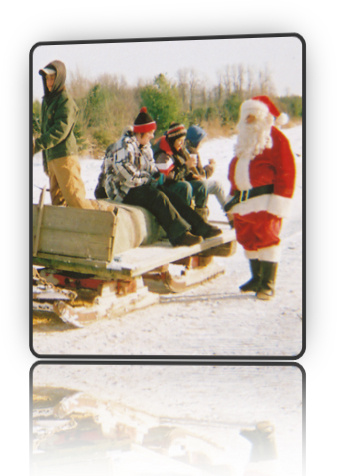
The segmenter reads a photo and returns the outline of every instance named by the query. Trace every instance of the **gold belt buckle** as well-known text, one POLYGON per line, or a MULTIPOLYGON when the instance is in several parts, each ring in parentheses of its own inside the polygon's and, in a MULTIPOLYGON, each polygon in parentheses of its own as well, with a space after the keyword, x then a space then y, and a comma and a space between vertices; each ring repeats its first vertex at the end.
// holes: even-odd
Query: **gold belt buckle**
POLYGON ((239 203, 241 203, 247 200, 249 196, 249 190, 242 190, 241 192, 240 190, 239 203))

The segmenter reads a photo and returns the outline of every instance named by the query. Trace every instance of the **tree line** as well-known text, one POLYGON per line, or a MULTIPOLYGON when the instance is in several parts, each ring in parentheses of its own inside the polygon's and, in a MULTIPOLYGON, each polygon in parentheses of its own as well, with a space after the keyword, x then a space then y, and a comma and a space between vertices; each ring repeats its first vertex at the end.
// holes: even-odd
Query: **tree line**
MULTIPOLYGON (((75 133, 80 153, 97 157, 101 157, 108 145, 117 140, 121 135, 125 127, 132 124, 142 106, 146 106, 148 111, 157 123, 156 137, 160 135, 169 127, 171 122, 182 122, 187 127, 193 124, 199 124, 210 134, 224 134, 233 131, 239 117, 239 109, 243 100, 258 95, 267 94, 281 110, 287 113, 292 120, 302 120, 302 97, 291 95, 276 97, 275 88, 268 70, 258 72, 254 74, 252 70, 241 65, 229 65, 219 71, 217 85, 209 87, 206 81, 193 69, 185 69, 177 71, 177 78, 171 79, 161 73, 150 82, 145 83, 141 81, 135 86, 129 86, 124 77, 105 74, 93 82, 82 77, 79 73, 68 81, 67 87, 79 108, 79 114, 75 129, 75 133)), ((36 100, 33 104, 33 133, 39 135, 41 103, 36 100)))

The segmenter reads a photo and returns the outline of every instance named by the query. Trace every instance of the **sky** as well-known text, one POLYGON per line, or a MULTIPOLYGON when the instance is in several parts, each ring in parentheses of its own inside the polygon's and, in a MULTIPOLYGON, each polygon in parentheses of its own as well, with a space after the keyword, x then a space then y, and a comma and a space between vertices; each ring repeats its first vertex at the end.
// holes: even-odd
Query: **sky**
POLYGON ((223 38, 201 38, 193 40, 172 39, 168 41, 143 41, 103 42, 74 44, 35 44, 31 51, 32 61, 33 99, 41 99, 43 95, 42 83, 38 71, 51 61, 57 59, 64 62, 70 79, 78 73, 88 79, 94 81, 104 74, 123 76, 129 85, 136 85, 139 80, 152 80, 160 73, 166 74, 170 79, 177 79, 177 72, 182 69, 194 69, 200 78, 206 80, 209 85, 217 84, 219 71, 224 71, 226 66, 241 65, 251 68, 255 74, 261 71, 268 71, 279 96, 289 94, 302 95, 302 42, 296 35, 283 37, 223 38))

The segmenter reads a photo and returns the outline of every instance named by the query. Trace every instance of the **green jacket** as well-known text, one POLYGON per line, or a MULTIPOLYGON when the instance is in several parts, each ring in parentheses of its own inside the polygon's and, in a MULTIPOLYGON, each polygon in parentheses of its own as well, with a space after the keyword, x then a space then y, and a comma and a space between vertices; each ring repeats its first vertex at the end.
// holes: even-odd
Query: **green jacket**
MULTIPOLYGON (((49 64, 57 71, 57 81, 51 93, 45 88, 45 95, 42 102, 41 119, 41 136, 35 140, 35 153, 42 150, 44 159, 48 162, 54 159, 73 155, 77 155, 78 151, 75 137, 73 132, 78 113, 78 109, 74 101, 68 93, 64 86, 65 78, 65 73, 60 67, 57 61, 49 64)), ((43 78, 45 87, 45 78, 43 78)))

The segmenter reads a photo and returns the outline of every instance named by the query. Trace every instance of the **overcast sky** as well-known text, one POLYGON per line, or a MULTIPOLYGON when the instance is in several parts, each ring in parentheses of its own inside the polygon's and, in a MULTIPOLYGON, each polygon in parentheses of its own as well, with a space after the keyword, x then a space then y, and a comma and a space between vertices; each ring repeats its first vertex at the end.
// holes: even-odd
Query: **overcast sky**
POLYGON ((228 65, 236 65, 241 64, 252 69, 256 73, 267 70, 269 71, 278 95, 293 94, 302 95, 302 44, 299 38, 295 36, 284 37, 219 39, 126 42, 116 43, 93 43, 57 45, 41 45, 34 47, 32 51, 33 67, 32 72, 33 78, 33 99, 40 99, 43 95, 41 78, 38 73, 39 69, 55 59, 63 61, 66 66, 69 80, 77 72, 91 80, 95 80, 104 73, 113 74, 124 76, 129 85, 136 85, 139 79, 151 80, 160 73, 164 73, 170 78, 175 78, 178 70, 186 68, 195 70, 201 79, 206 79, 209 85, 217 84, 218 72, 222 70, 228 65))

